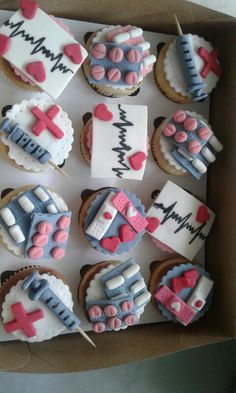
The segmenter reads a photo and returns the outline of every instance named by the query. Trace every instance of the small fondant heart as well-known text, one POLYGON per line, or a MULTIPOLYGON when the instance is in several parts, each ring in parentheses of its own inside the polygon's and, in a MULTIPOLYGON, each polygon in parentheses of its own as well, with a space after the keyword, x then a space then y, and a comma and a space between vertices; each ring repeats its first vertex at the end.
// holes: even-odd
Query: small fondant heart
POLYGON ((103 217, 107 220, 111 220, 112 218, 112 216, 110 212, 104 212, 103 217))
POLYGON ((199 274, 197 270, 195 269, 191 269, 183 273, 183 275, 188 281, 188 285, 191 285, 189 286, 194 287, 199 276, 199 274))
POLYGON ((101 246, 105 249, 111 252, 115 252, 119 246, 120 242, 120 238, 116 236, 108 238, 105 238, 101 239, 100 242, 101 246))
POLYGON ((101 104, 96 105, 95 109, 94 114, 95 117, 103 121, 108 121, 112 120, 113 116, 114 115, 110 112, 105 104, 101 103, 101 104))
POLYGON ((5 35, 1 34, 0 35, 0 55, 4 55, 9 50, 11 42, 11 38, 5 35))
POLYGON ((81 48, 79 44, 76 43, 65 45, 63 50, 65 55, 69 57, 74 64, 79 64, 81 63, 83 58, 82 57, 81 48))
POLYGON ((208 221, 210 219, 210 215, 206 206, 205 205, 201 205, 198 209, 196 217, 196 221, 200 223, 204 223, 208 221))
POLYGON ((152 233, 158 228, 160 224, 160 220, 158 218, 154 217, 146 217, 146 220, 148 223, 145 229, 149 232, 152 233))
POLYGON ((43 62, 39 61, 35 61, 35 62, 28 63, 26 66, 26 70, 28 74, 32 76, 37 82, 42 82, 46 80, 46 72, 44 67, 43 62))
POLYGON ((126 210, 126 216, 130 218, 135 217, 137 215, 137 211, 133 206, 129 206, 126 210))
POLYGON ((121 242, 127 242, 135 240, 136 234, 128 224, 125 224, 121 226, 119 232, 121 242))
POLYGON ((171 304, 171 308, 177 312, 179 312, 181 307, 181 306, 180 302, 172 302, 171 304))
POLYGON ((36 14, 37 11, 39 7, 39 3, 31 0, 20 0, 20 8, 22 11, 24 17, 28 19, 33 19, 36 14))
POLYGON ((147 157, 145 153, 140 151, 134 154, 128 158, 132 169, 136 170, 140 170, 142 167, 143 163, 146 159, 147 157))

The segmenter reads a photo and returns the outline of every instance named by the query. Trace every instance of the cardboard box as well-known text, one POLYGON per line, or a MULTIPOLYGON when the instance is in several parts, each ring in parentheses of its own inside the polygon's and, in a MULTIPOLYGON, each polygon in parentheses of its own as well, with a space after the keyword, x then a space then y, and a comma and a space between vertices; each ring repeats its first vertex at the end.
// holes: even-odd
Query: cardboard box
MULTIPOLYGON (((110 24, 120 24, 132 23, 147 30, 168 33, 176 33, 173 14, 177 14, 185 32, 197 33, 214 42, 221 52, 224 74, 212 96, 210 122, 225 147, 220 157, 209 170, 208 191, 208 203, 217 214, 217 219, 207 243, 206 259, 207 267, 215 283, 213 304, 205 317, 187 328, 168 323, 138 326, 121 332, 97 335, 91 334, 91 338, 96 341, 97 349, 93 350, 79 334, 61 336, 51 341, 31 345, 19 342, 0 343, 0 370, 16 370, 20 372, 63 372, 80 371, 111 366, 163 355, 180 350, 222 341, 235 337, 235 325, 236 295, 235 291, 236 221, 235 209, 236 205, 236 185, 235 178, 236 162, 235 158, 236 130, 234 123, 236 96, 236 23, 235 19, 181 0, 134 0, 130 2, 123 0, 117 2, 109 0, 63 0, 53 1, 41 0, 40 5, 42 9, 57 16, 110 24)), ((0 1, 0 9, 18 9, 18 1, 0 1)))

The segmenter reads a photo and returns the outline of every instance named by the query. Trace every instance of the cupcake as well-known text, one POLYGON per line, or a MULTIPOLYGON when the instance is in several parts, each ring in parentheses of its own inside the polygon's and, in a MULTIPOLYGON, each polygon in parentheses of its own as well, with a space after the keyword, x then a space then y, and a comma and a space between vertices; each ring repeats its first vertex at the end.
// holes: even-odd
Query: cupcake
POLYGON ((106 331, 125 329, 129 326, 137 324, 146 305, 149 301, 151 296, 147 289, 143 278, 140 273, 140 266, 131 258, 124 262, 116 261, 107 261, 98 263, 94 265, 85 265, 81 270, 81 279, 78 292, 79 304, 86 314, 87 318, 92 324, 92 328, 94 332, 99 333, 106 331))
POLYGON ((208 309, 211 303, 213 282, 210 278, 209 275, 202 266, 190 262, 183 258, 173 258, 158 262, 156 261, 152 263, 150 267, 151 273, 149 284, 149 289, 151 293, 153 305, 158 308, 159 311, 164 317, 168 321, 178 322, 185 326, 196 321, 203 316, 208 309))
POLYGON ((13 254, 22 258, 41 259, 53 259, 58 260, 64 257, 70 229, 71 213, 63 199, 54 191, 41 185, 35 186, 25 186, 11 191, 3 196, 0 202, 0 245, 13 254))
POLYGON ((89 55, 83 64, 83 71, 86 79, 92 88, 100 94, 109 97, 120 97, 134 94, 138 89, 145 76, 152 71, 156 58, 149 53, 150 43, 145 41, 142 29, 130 25, 125 26, 109 26, 91 34, 85 44, 89 55))
POLYGON ((71 293, 64 277, 55 270, 44 267, 28 267, 20 270, 10 275, 2 284, 0 291, 0 305, 2 321, 4 330, 15 339, 32 343, 46 341, 67 331, 73 331, 79 326, 80 322, 78 318, 73 312, 73 302, 71 293))
POLYGON ((87 55, 86 50, 75 40, 66 27, 62 23, 52 16, 48 15, 39 8, 39 4, 32 0, 20 0, 20 9, 9 18, 0 28, 0 67, 4 74, 14 83, 18 86, 26 89, 44 91, 52 97, 57 98, 62 92, 81 65, 87 55))
POLYGON ((147 223, 145 215, 144 207, 139 199, 132 193, 127 190, 122 190, 115 188, 106 188, 90 192, 86 190, 82 194, 82 204, 79 213, 79 225, 92 247, 105 254, 121 254, 130 250, 135 247, 142 237, 147 223))
POLYGON ((166 245, 165 251, 174 252, 183 256, 189 260, 193 259, 203 245, 210 231, 216 215, 201 201, 171 181, 167 181, 161 191, 157 196, 147 212, 146 217, 147 222, 146 231, 153 239, 158 241, 157 246, 166 245))
POLYGON ((204 100, 211 92, 214 89, 222 74, 222 69, 219 62, 219 49, 213 48, 212 44, 203 38, 197 35, 187 34, 183 34, 181 30, 178 37, 166 44, 160 49, 154 71, 154 75, 157 85, 163 94, 169 99, 177 103, 186 104, 204 100))
POLYGON ((83 158, 91 167, 91 176, 95 178, 116 178, 142 180, 146 164, 148 144, 147 127, 147 107, 142 105, 106 104, 100 103, 95 106, 93 110, 93 114, 87 114, 85 117, 85 124, 81 132, 80 139, 80 147, 83 158))
POLYGON ((223 146, 216 137, 207 121, 200 115, 194 112, 178 110, 166 119, 161 117, 154 122, 155 130, 152 137, 151 145, 151 149, 154 160, 162 170, 169 174, 180 176, 188 174, 199 180, 203 174, 207 172, 208 165, 216 160, 216 154, 223 150, 223 146))
POLYGON ((4 117, 0 125, 1 136, 0 143, 0 151, 4 159, 16 167, 23 170, 33 172, 38 172, 45 171, 51 168, 53 169, 63 165, 72 147, 74 130, 66 112, 63 111, 61 107, 48 100, 31 98, 30 100, 24 100, 18 104, 14 104, 12 107, 8 106, 8 110, 4 111, 4 117))

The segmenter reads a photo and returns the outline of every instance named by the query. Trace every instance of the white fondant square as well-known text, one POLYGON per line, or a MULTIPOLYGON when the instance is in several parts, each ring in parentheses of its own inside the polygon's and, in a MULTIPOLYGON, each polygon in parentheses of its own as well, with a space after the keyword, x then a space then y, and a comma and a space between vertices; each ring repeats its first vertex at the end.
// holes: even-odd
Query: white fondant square
POLYGON ((80 45, 83 61, 79 64, 73 63, 70 58, 63 53, 64 46, 70 44, 75 44, 79 43, 49 16, 40 9, 38 9, 34 19, 26 19, 20 9, 9 19, 9 23, 14 24, 11 26, 2 25, 0 29, 0 33, 9 37, 15 31, 11 38, 11 42, 9 50, 2 56, 15 66, 31 80, 43 90, 54 98, 58 97, 79 68, 84 60, 87 56, 86 50, 80 45), (26 68, 27 64, 36 61, 42 61, 46 72, 46 80, 40 83, 27 73, 26 68), (69 71, 64 73, 58 69, 52 71, 53 66, 55 66, 57 60, 50 60, 50 56, 46 57, 46 54, 39 50, 40 45, 34 42, 42 38, 45 38, 41 44, 43 46, 55 56, 62 54, 60 61, 69 71), (34 45, 30 40, 24 39, 23 34, 33 37, 34 45), (22 23, 17 32, 15 30, 21 21, 22 23), (39 45, 36 53, 32 54, 37 45, 39 45), (25 33, 20 33, 23 29, 25 33))
POLYGON ((112 113, 113 117, 111 121, 104 121, 99 119, 93 115, 92 123, 93 133, 92 147, 91 168, 91 176, 95 178, 117 178, 142 180, 146 164, 146 160, 143 161, 141 169, 137 170, 132 169, 129 161, 129 157, 138 152, 147 153, 147 106, 139 105, 109 104, 106 103, 107 109, 112 113), (114 151, 114 149, 121 149, 122 163, 119 163, 120 158, 119 157, 120 151, 114 151), (122 146, 122 143, 131 148, 128 150, 122 146), (122 129, 118 129, 117 123, 122 124, 122 129), (122 115, 126 120, 121 119, 122 115), (130 168, 128 170, 124 169, 126 167, 130 168), (132 125, 127 125, 128 123, 132 123, 132 125))
MULTIPOLYGON (((199 236, 195 237, 198 229, 202 224, 196 221, 197 212, 200 206, 205 206, 203 203, 175 184, 168 180, 167 182, 147 213, 147 217, 155 217, 160 220, 160 224, 153 233, 147 232, 152 236, 172 249, 176 252, 190 260, 192 260, 200 249, 204 242, 199 236), (188 226, 191 226, 196 232, 192 234, 188 226), (155 207, 156 203, 160 206, 155 207), (162 206, 164 207, 165 211, 163 210, 162 206)), ((215 215, 207 206, 207 210, 210 216, 209 219, 201 230, 202 236, 207 236, 215 219, 215 215)))

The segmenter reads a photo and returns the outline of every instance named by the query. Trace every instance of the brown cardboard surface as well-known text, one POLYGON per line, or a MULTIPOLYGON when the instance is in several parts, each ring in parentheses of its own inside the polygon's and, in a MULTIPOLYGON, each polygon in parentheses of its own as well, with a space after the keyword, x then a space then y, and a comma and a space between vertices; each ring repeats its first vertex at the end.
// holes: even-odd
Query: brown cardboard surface
MULTIPOLYGON (((0 344, 0 368, 25 372, 47 372, 78 371, 111 366, 157 356, 185 349, 225 340, 235 335, 235 285, 236 227, 235 216, 236 194, 235 177, 236 163, 235 156, 236 130, 234 124, 235 118, 236 84, 235 74, 236 68, 236 44, 235 40, 236 22, 231 18, 210 10, 179 0, 135 0, 131 2, 124 0, 117 2, 109 0, 78 1, 68 0, 49 1, 41 0, 40 5, 46 11, 58 16, 70 17, 76 19, 108 23, 132 23, 150 30, 165 32, 175 32, 173 13, 177 14, 182 25, 190 32, 201 32, 204 36, 213 38, 222 52, 224 74, 213 96, 211 111, 211 123, 217 130, 217 134, 226 147, 210 170, 209 183, 209 205, 217 214, 217 219, 207 245, 207 266, 215 282, 215 294, 212 305, 206 317, 187 328, 167 323, 130 328, 120 333, 109 333, 92 336, 97 345, 97 350, 90 347, 78 334, 59 337, 51 341, 32 345, 15 342, 0 344)), ((0 0, 0 9, 17 9, 18 1, 10 1, 0 0)))

